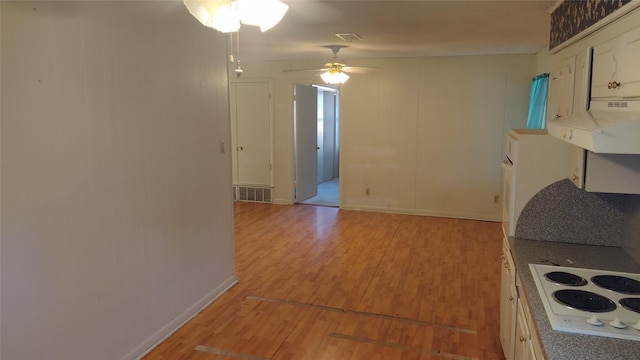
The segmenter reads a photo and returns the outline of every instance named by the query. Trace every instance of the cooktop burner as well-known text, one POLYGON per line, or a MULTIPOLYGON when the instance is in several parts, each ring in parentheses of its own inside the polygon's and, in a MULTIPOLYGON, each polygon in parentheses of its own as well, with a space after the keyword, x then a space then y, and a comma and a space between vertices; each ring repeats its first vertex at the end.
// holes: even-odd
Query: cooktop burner
POLYGON ((617 309, 615 303, 606 297, 587 291, 568 289, 564 289, 553 292, 553 297, 562 304, 569 306, 575 309, 596 313, 609 312, 617 309))
POLYGON ((640 313, 640 298, 624 298, 619 301, 619 302, 623 307, 629 310, 633 311, 637 313, 640 313))
POLYGON ((559 271, 552 271, 554 272, 549 272, 543 275, 549 280, 559 284, 570 286, 583 286, 587 284, 587 280, 581 277, 571 273, 559 271))
POLYGON ((546 265, 530 264, 531 271, 551 326, 554 330, 640 341, 640 274, 546 265))
POLYGON ((603 288, 613 291, 629 295, 636 295, 640 294, 640 281, 633 280, 627 277, 615 275, 598 275, 591 278, 591 281, 597 285, 603 288))

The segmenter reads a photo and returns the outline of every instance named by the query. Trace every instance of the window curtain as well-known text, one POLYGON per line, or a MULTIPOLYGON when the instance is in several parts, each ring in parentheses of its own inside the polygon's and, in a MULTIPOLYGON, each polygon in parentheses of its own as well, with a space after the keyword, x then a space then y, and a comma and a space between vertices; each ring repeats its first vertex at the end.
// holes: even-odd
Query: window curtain
POLYGON ((546 126, 546 115, 549 79, 549 73, 544 73, 533 78, 531 89, 528 114, 526 126, 527 129, 544 129, 546 126))

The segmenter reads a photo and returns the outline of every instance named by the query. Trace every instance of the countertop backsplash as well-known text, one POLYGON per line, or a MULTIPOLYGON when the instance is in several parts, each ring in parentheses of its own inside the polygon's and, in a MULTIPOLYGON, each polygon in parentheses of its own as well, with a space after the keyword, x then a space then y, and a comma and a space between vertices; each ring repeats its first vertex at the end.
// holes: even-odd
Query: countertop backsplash
POLYGON ((628 195, 624 203, 625 221, 626 219, 624 239, 622 247, 636 262, 640 263, 640 195, 628 195))
POLYGON ((580 244, 622 247, 626 244, 629 249, 635 245, 640 256, 640 246, 639 241, 626 241, 625 237, 630 235, 628 228, 630 218, 635 218, 636 230, 640 229, 640 205, 629 204, 628 197, 633 195, 597 193, 591 193, 577 188, 570 180, 566 179, 554 183, 546 187, 536 194, 525 206, 518 220, 515 231, 515 237, 523 239, 580 244), (635 209, 635 216, 625 215, 625 209, 635 209))

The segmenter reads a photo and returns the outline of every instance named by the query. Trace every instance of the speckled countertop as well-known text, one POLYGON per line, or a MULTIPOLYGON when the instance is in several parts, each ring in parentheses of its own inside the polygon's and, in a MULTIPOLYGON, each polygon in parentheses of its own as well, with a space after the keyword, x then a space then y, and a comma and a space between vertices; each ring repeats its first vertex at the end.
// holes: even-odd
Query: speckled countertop
POLYGON ((548 320, 543 304, 539 295, 529 267, 530 263, 606 270, 627 272, 640 273, 640 264, 636 263, 622 248, 529 240, 510 238, 511 253, 514 259, 517 271, 524 289, 520 289, 520 295, 526 297, 544 350, 548 360, 619 360, 640 359, 640 341, 625 340, 563 332, 553 330, 548 320))

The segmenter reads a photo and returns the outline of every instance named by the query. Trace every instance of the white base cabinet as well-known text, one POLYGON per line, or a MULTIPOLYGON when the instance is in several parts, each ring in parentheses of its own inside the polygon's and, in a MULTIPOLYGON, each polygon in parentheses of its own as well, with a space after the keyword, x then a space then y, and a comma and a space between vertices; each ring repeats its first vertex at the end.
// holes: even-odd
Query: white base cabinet
POLYGON ((544 360, 545 358, 536 332, 530 314, 528 303, 524 297, 520 297, 518 289, 522 288, 517 273, 510 251, 507 239, 504 239, 502 255, 501 289, 500 298, 500 340, 506 360, 544 360))
POLYGON ((502 263, 500 299, 500 340, 504 354, 507 360, 514 359, 514 354, 516 322, 516 305, 517 297, 515 285, 515 272, 507 244, 504 243, 501 257, 502 263))

